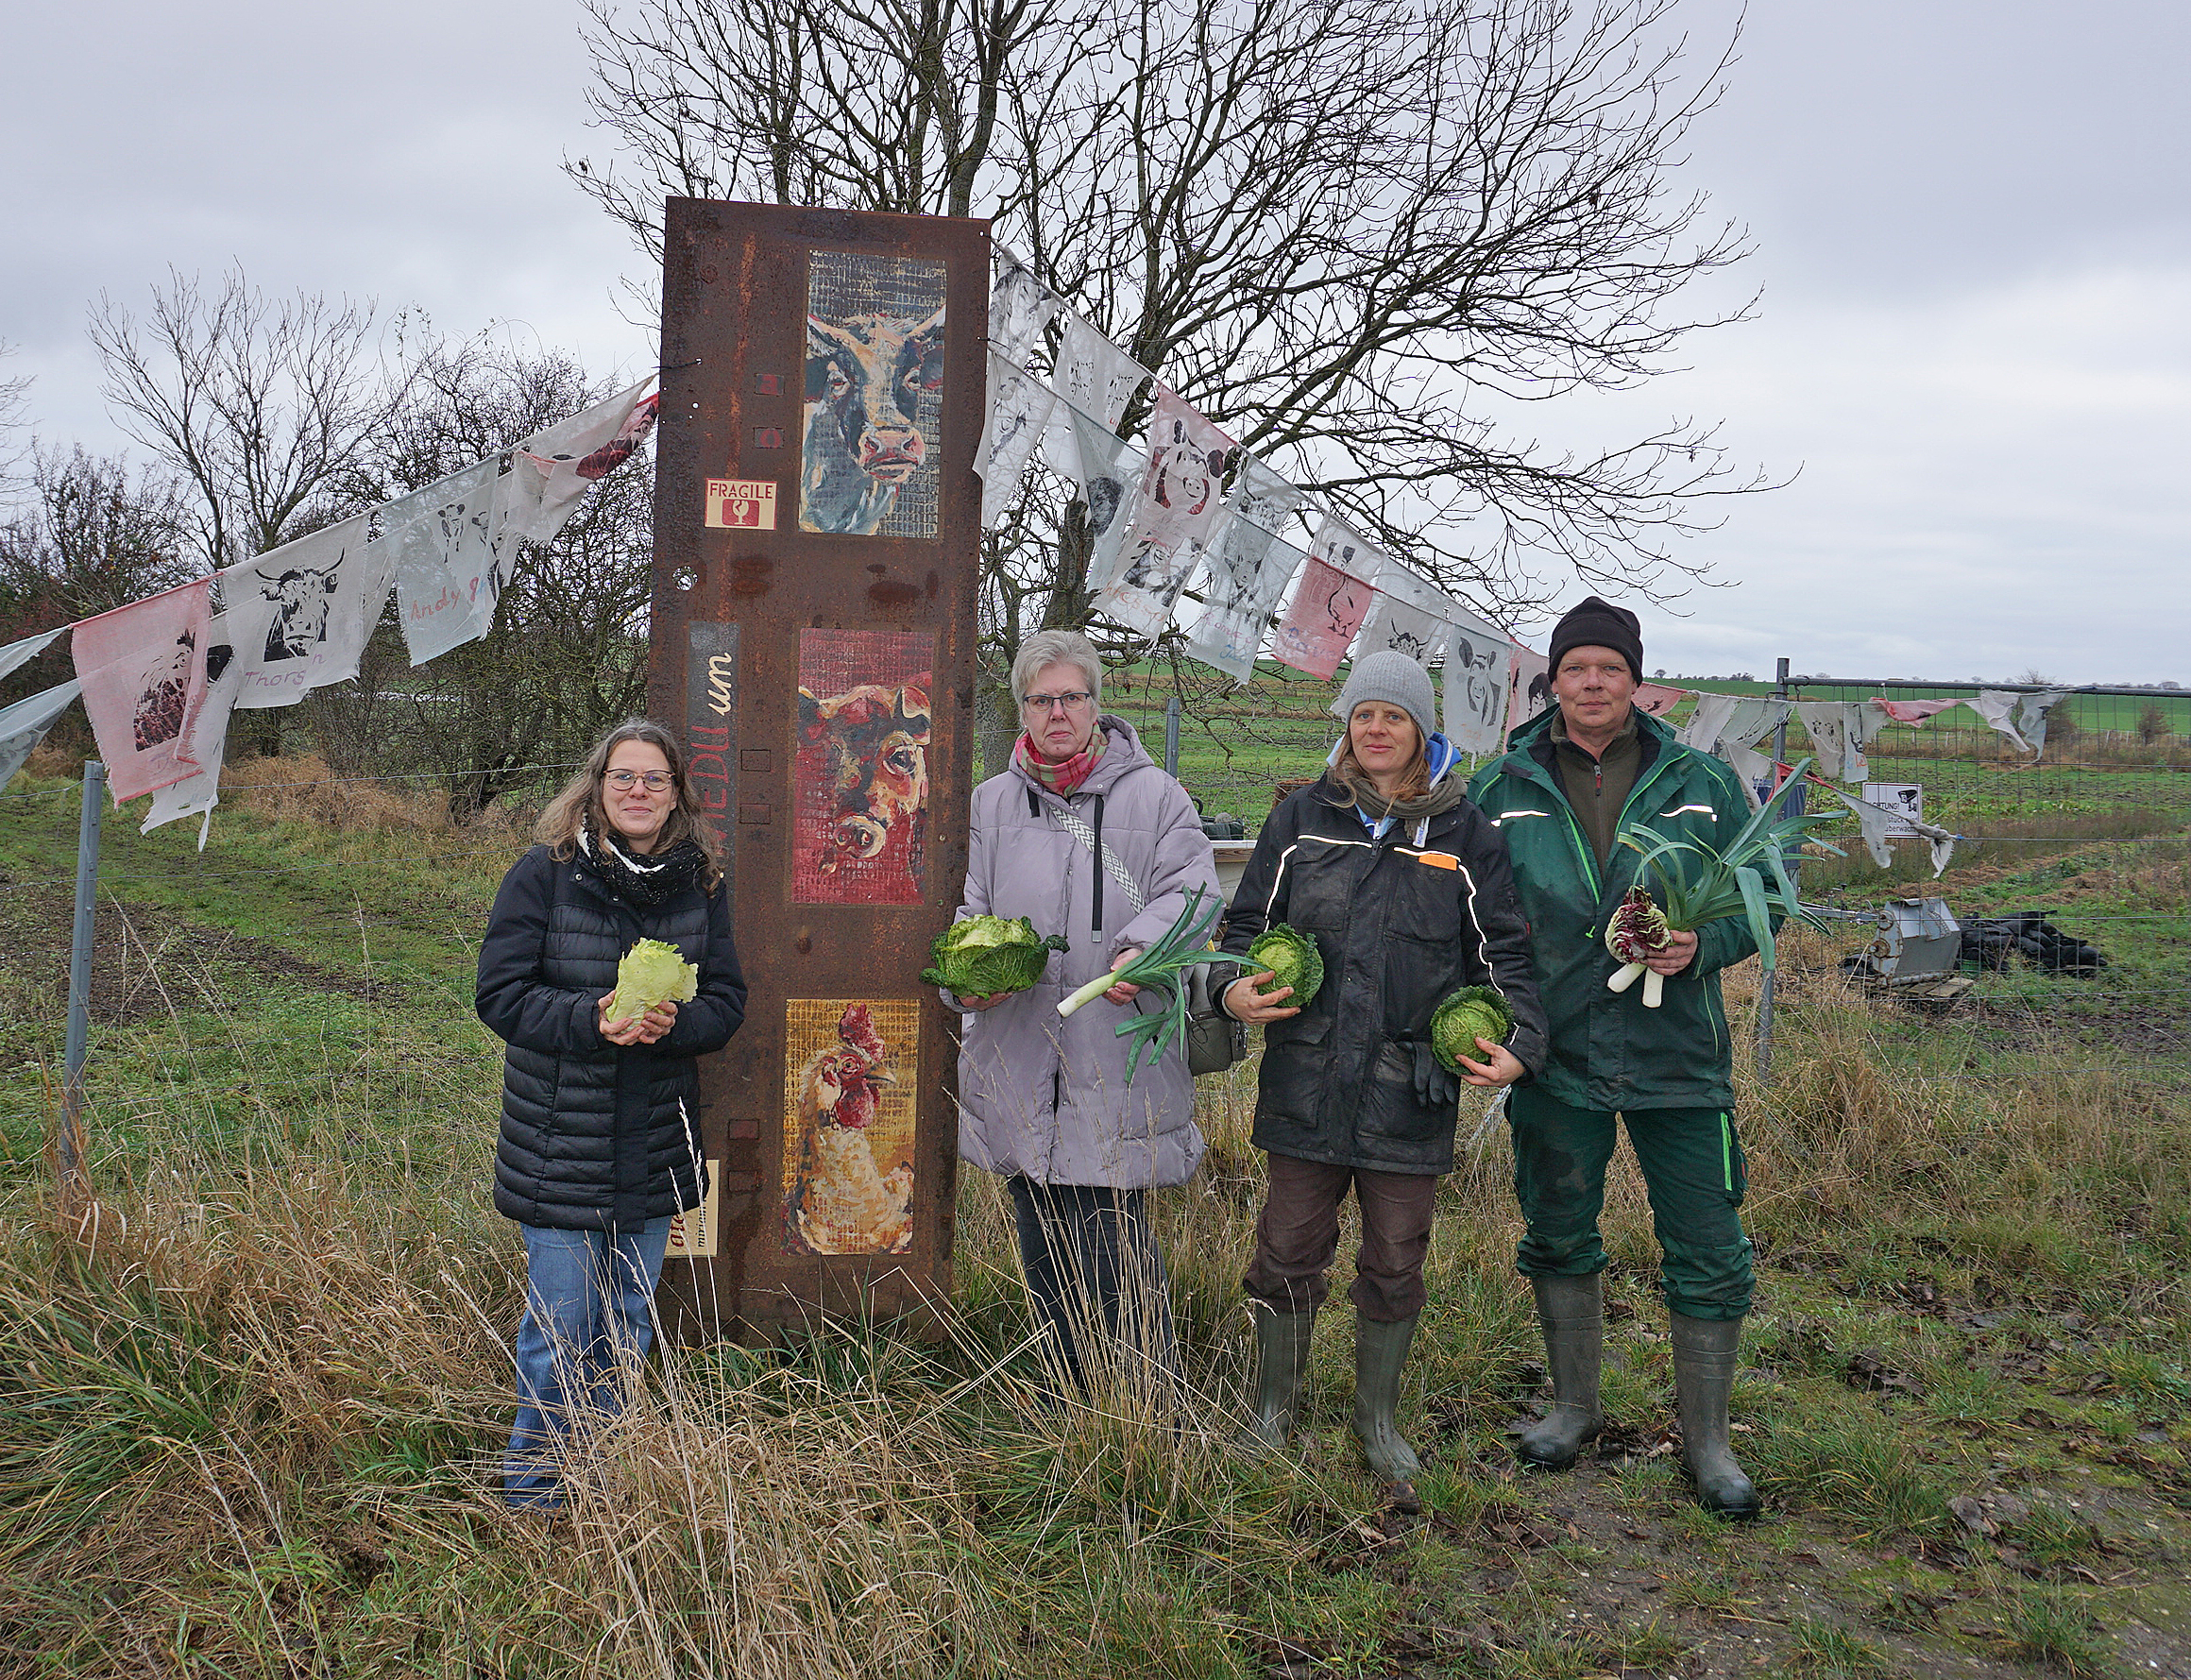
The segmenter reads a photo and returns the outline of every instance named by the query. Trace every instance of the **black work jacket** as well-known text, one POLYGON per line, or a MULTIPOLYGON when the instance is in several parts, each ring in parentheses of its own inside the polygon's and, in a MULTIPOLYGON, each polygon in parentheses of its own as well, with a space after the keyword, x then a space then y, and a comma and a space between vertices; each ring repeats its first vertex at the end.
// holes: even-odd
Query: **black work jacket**
POLYGON ((1374 840, 1352 806, 1331 803, 1339 790, 1328 776, 1285 800, 1264 825, 1231 908, 1222 949, 1243 958, 1254 937, 1281 922, 1316 940, 1326 969, 1321 988, 1299 1015, 1265 1026, 1253 1143, 1270 1152, 1308 1161, 1402 1173, 1437 1174, 1452 1168, 1458 1105, 1419 1103, 1416 1093, 1415 1045, 1427 1040, 1431 1015, 1442 999, 1465 986, 1489 985, 1503 994, 1516 1022, 1505 1044, 1534 1075, 1546 1054, 1545 1024, 1531 967, 1529 940, 1501 835, 1468 801, 1421 823, 1397 822, 1374 840))
POLYGON ((475 1000, 479 1016, 507 1045, 495 1189, 497 1211, 528 1226, 571 1230, 626 1230, 698 1205, 706 1185, 699 1144, 697 1057, 721 1048, 743 1020, 746 992, 731 933, 727 888, 689 889, 652 909, 638 910, 611 894, 583 855, 559 863, 536 845, 512 867, 498 892, 479 958, 475 1000), (598 1002, 615 988, 620 959, 642 937, 672 943, 700 969, 697 996, 680 1005, 672 1031, 652 1045, 617 1046, 598 1032, 598 1002))

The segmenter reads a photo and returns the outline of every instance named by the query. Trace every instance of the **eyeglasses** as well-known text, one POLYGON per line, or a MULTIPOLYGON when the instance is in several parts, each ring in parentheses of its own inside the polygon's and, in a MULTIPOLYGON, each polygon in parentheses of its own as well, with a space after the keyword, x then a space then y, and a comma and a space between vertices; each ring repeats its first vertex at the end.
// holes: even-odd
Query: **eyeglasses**
POLYGON ((1023 708, 1030 711, 1046 712, 1061 708, 1068 713, 1078 714, 1086 711, 1095 698, 1089 691, 1073 691, 1057 694, 1028 694, 1022 700, 1023 708))
POLYGON ((619 791, 628 791, 636 785, 642 785, 649 793, 659 793, 671 788, 674 780, 669 772, 650 772, 643 774, 626 770, 619 770, 606 772, 603 779, 606 786, 619 791))

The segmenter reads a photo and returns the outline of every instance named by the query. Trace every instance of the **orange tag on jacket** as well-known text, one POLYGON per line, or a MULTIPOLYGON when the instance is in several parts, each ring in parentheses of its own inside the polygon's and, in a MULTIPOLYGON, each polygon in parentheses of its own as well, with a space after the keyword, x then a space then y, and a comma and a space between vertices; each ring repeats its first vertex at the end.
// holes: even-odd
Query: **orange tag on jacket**
POLYGON ((1460 866, 1459 859, 1454 856, 1439 852, 1421 852, 1414 854, 1418 862, 1437 868, 1450 871, 1457 870, 1460 866))

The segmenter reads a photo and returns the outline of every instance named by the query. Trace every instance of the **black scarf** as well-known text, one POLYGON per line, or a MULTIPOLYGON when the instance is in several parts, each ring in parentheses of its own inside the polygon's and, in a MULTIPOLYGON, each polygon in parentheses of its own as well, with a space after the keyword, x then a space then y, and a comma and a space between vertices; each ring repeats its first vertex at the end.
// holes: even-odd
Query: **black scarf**
POLYGON ((588 827, 582 827, 578 841, 605 890, 634 909, 654 909, 696 883, 706 861, 699 844, 688 839, 657 854, 630 854, 615 834, 597 838, 588 827))

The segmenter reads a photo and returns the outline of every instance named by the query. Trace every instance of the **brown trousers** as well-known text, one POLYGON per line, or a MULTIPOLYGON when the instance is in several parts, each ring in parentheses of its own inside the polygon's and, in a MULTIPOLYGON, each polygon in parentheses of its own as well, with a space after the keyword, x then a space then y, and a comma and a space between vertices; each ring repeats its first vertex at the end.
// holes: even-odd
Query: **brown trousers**
POLYGON ((1270 1154, 1268 1197, 1258 1221, 1254 1257, 1244 1282, 1248 1296, 1282 1314, 1312 1313, 1319 1309, 1329 1293, 1328 1271, 1337 1249, 1340 1205, 1350 1185, 1354 1189, 1364 1227, 1350 1297, 1362 1318, 1391 1324, 1415 1315, 1424 1304, 1423 1266, 1427 1254, 1437 1180, 1436 1175, 1392 1173, 1310 1162, 1270 1154))

